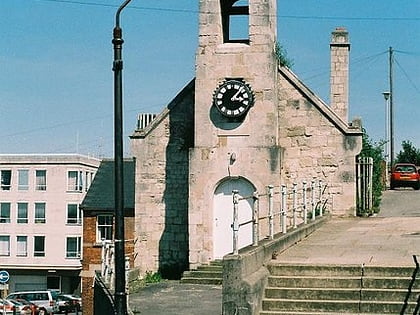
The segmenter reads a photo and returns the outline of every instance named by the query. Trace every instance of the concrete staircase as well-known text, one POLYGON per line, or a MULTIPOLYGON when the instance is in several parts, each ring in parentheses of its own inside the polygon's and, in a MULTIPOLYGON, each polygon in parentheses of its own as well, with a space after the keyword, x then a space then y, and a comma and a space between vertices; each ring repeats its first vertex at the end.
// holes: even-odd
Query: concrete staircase
POLYGON ((259 315, 273 315, 286 314, 291 315, 306 314, 401 314, 419 314, 420 305, 418 302, 420 298, 420 269, 413 267, 387 267, 332 265, 303 265, 281 264, 273 263, 268 266, 270 274, 262 303, 262 310, 259 315))
POLYGON ((223 271, 222 262, 218 260, 212 262, 208 265, 200 265, 197 269, 184 272, 181 279, 181 283, 197 284, 202 284, 221 285, 223 277, 223 271))

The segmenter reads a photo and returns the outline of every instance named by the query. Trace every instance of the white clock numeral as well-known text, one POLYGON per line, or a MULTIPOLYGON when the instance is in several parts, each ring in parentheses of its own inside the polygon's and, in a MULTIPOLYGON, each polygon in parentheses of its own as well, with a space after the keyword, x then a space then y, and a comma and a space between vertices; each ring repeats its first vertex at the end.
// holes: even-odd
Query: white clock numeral
POLYGON ((224 87, 220 90, 221 94, 222 94, 226 92, 226 88, 224 87))
POLYGON ((244 100, 242 103, 247 106, 249 103, 249 101, 248 100, 244 100))
POLYGON ((238 108, 238 110, 240 113, 244 112, 245 108, 241 106, 241 107, 238 108))
POLYGON ((217 95, 217 99, 222 99, 223 98, 223 94, 222 93, 218 93, 217 95))
POLYGON ((218 100, 217 102, 217 106, 218 104, 219 106, 223 104, 223 101, 222 100, 218 100))
POLYGON ((226 89, 230 89, 228 90, 232 89, 232 85, 230 84, 229 83, 226 87, 228 88, 226 89))
POLYGON ((231 115, 232 114, 232 110, 228 110, 227 109, 226 114, 231 115))
POLYGON ((226 107, 222 106, 224 107, 222 107, 219 109, 223 112, 226 112, 226 107))
POLYGON ((238 109, 233 111, 234 115, 238 115, 240 112, 238 109))

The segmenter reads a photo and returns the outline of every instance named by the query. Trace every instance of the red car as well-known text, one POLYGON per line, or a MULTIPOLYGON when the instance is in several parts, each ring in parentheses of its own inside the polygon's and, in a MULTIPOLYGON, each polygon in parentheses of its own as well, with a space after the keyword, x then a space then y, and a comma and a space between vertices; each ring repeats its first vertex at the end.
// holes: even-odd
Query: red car
POLYGON ((414 164, 406 163, 397 163, 393 168, 391 175, 390 186, 391 189, 395 189, 397 187, 411 187, 416 190, 420 190, 420 174, 417 168, 414 164))

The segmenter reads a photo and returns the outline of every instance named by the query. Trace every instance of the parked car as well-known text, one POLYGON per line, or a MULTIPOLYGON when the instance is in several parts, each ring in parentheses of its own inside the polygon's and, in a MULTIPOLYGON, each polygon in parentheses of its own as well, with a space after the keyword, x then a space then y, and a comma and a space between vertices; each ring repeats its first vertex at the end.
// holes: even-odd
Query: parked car
POLYGON ((414 164, 406 163, 397 163, 393 168, 391 173, 390 188, 394 189, 397 187, 411 187, 416 190, 420 190, 420 174, 417 168, 414 164))
POLYGON ((34 315, 32 314, 38 315, 32 311, 36 310, 32 307, 32 306, 30 302, 23 300, 15 300, 11 299, 7 301, 10 301, 15 307, 16 315, 34 315))
POLYGON ((17 300, 21 299, 29 301, 39 306, 40 308, 39 315, 44 315, 56 313, 60 310, 56 301, 53 297, 53 292, 46 290, 44 291, 28 291, 16 292, 8 295, 6 299, 12 299, 17 300))
POLYGON ((82 307, 82 301, 80 297, 70 294, 66 294, 60 293, 62 294, 57 295, 57 299, 59 302, 60 305, 60 300, 67 300, 69 304, 69 310, 72 311, 76 311, 74 310, 81 311, 82 307))
MULTIPOLYGON (((34 303, 23 299, 16 299, 18 300, 13 300, 11 301, 16 301, 22 304, 23 304, 25 309, 29 308, 30 312, 29 314, 32 315, 47 314, 46 308, 40 307, 34 303)), ((24 313, 23 313, 19 315, 24 315, 24 313)))
POLYGON ((0 299, 0 314, 5 314, 10 315, 8 314, 13 314, 13 313, 15 309, 15 305, 10 301, 6 299, 0 299))

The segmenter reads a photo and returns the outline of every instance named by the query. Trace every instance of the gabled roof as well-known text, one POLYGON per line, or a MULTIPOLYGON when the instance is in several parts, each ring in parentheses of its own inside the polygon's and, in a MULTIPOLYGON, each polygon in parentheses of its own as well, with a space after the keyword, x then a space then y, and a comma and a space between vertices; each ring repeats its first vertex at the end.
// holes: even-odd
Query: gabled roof
POLYGON ((363 133, 360 126, 353 126, 348 124, 348 122, 344 122, 332 109, 300 80, 291 70, 286 67, 279 66, 279 72, 298 90, 308 99, 309 99, 320 112, 345 135, 362 135, 363 133))
MULTIPOLYGON (((93 181, 80 207, 83 211, 114 211, 115 207, 115 198, 114 193, 115 189, 114 174, 114 160, 110 159, 103 159, 93 181)), ((135 159, 124 159, 123 164, 123 171, 124 181, 123 185, 124 193, 124 210, 134 210, 135 164, 135 159)))

